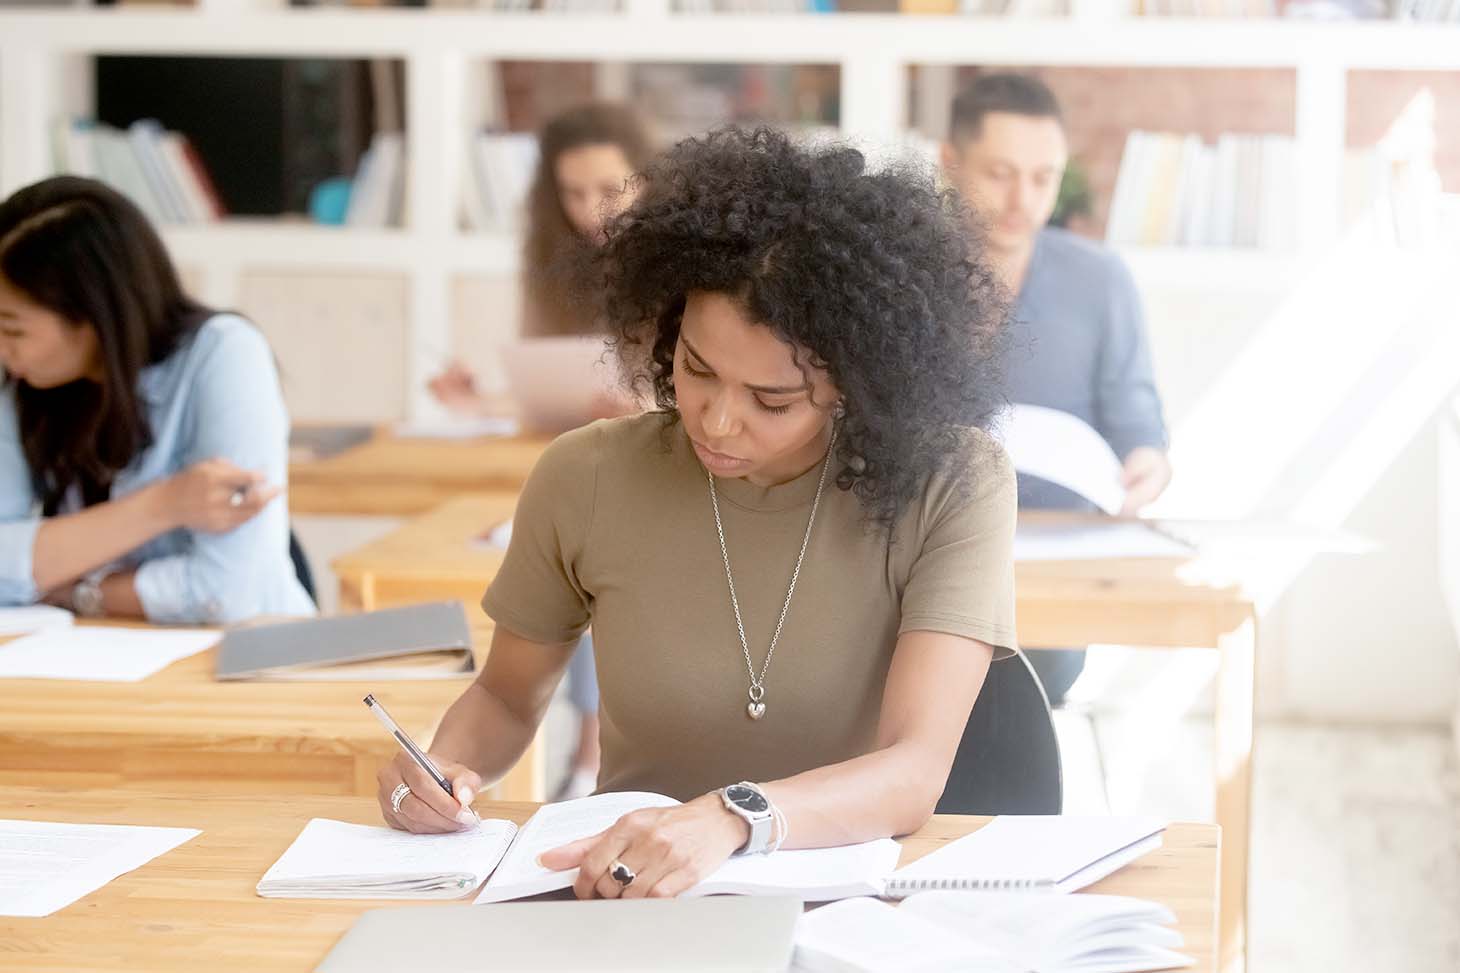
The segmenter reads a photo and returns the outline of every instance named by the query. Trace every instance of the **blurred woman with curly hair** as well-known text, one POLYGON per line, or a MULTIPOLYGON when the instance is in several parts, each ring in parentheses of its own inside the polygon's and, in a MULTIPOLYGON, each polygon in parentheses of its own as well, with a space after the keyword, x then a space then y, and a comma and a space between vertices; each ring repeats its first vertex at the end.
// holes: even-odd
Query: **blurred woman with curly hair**
MULTIPOLYGON (((852 843, 917 830, 932 814, 990 661, 1015 646, 1013 590, 1014 475, 1006 456, 984 431, 1003 403, 995 370, 1007 303, 954 201, 921 169, 870 170, 859 152, 842 146, 810 150, 773 131, 728 129, 682 142, 646 170, 635 204, 612 223, 601 256, 606 315, 628 380, 653 390, 659 411, 594 424, 561 437, 546 452, 523 491, 509 553, 483 601, 497 628, 482 676, 446 713, 432 750, 463 802, 511 767, 532 740, 579 633, 593 624, 602 697, 603 791, 652 791, 674 798, 603 822, 606 830, 542 856, 545 869, 576 869, 579 896, 669 896, 687 890, 735 854, 852 843)), ((422 833, 452 830, 470 815, 406 759, 381 770, 381 808, 390 825, 422 833)))

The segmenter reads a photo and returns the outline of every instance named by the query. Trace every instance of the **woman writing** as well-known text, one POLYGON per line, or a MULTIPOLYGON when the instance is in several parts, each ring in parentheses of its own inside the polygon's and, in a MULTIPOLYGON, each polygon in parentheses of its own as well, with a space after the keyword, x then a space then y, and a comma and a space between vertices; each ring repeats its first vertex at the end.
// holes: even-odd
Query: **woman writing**
MULTIPOLYGON (((1002 404, 993 373, 1005 302, 989 268, 973 260, 957 206, 923 174, 869 172, 853 149, 806 151, 774 132, 729 130, 682 143, 647 169, 637 202, 612 225, 604 249, 606 312, 627 370, 650 383, 661 411, 594 424, 557 439, 524 489, 509 552, 483 603, 498 625, 482 675, 447 712, 432 749, 464 801, 510 768, 531 740, 579 631, 594 625, 602 698, 603 790, 654 790, 686 801, 679 807, 634 812, 603 833, 543 856, 547 868, 578 868, 579 896, 670 896, 686 890, 735 853, 843 844, 914 831, 931 815, 991 659, 1013 647, 1014 475, 1002 451, 981 431, 1002 404)), ((403 758, 381 770, 379 799, 389 824, 420 832, 455 830, 462 808, 403 758)))

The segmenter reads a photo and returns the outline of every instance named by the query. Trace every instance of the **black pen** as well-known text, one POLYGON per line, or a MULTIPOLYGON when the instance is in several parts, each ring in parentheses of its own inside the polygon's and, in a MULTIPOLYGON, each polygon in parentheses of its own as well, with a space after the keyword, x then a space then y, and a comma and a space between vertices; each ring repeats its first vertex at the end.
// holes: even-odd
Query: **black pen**
MULTIPOLYGON (((429 758, 396 722, 372 694, 368 694, 363 698, 364 703, 409 756, 450 796, 455 797, 453 785, 438 769, 429 758)), ((473 809, 463 806, 479 821, 473 809)))

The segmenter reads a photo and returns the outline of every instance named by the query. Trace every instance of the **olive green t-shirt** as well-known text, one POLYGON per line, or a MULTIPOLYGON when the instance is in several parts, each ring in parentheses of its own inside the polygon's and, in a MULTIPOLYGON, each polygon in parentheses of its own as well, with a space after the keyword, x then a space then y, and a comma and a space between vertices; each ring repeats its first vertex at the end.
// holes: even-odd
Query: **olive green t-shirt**
MULTIPOLYGON (((899 632, 925 629, 981 640, 1006 656, 1015 644, 1012 544, 1016 517, 1016 480, 1007 456, 989 437, 974 431, 971 469, 932 476, 890 532, 867 524, 859 500, 828 479, 782 634, 765 678, 764 716, 752 721, 747 714, 749 676, 734 617, 705 473, 680 426, 656 413, 598 422, 560 437, 546 450, 523 490, 505 560, 482 603, 498 625, 535 642, 566 644, 592 625, 601 703, 602 791, 648 790, 685 800, 740 780, 769 781, 862 755, 872 748, 886 678, 899 632)), ((759 671, 783 604, 820 476, 821 464, 791 482, 764 489, 741 479, 716 479, 723 529, 752 660, 759 671)))

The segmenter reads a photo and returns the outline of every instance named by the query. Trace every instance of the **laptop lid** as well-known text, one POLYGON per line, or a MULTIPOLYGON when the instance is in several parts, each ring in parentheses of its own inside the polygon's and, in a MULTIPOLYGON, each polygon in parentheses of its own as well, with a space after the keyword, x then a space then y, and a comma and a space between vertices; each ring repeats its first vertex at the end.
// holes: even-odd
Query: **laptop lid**
POLYGON ((317 969, 320 973, 382 973, 428 969, 465 973, 477 971, 721 971, 739 973, 783 973, 791 963, 795 927, 803 908, 799 899, 783 897, 717 896, 700 898, 587 901, 550 901, 380 909, 362 914, 317 969))

